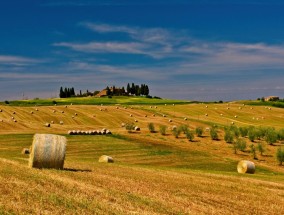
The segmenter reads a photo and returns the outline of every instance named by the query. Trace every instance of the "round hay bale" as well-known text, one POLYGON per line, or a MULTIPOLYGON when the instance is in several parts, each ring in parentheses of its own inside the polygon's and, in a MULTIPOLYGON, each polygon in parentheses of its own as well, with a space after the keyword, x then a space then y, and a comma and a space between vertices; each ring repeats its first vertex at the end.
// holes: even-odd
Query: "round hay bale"
POLYGON ((16 114, 16 112, 13 112, 13 114, 16 114))
POLYGON ((38 111, 37 107, 36 110, 37 111, 38 111))
POLYGON ((185 121, 187 121, 187 118, 184 118, 185 121))
POLYGON ((157 106, 155 106, 155 109, 157 109, 157 106))
POLYGON ((75 113, 75 117, 76 116, 79 114, 75 113))
POLYGON ((246 160, 243 160, 239 161, 239 162, 237 166, 237 169, 238 173, 242 173, 242 174, 246 173, 253 174, 255 173, 255 164, 253 162, 246 160))
POLYGON ((134 115, 130 114, 130 118, 131 117, 134 115))
POLYGON ((53 110, 53 113, 57 112, 55 111, 57 110, 53 110))
POLYGON ((231 124, 234 124, 234 122, 231 122, 231 124))
POLYGON ((138 120, 135 120, 135 122, 138 122, 138 120))
POLYGON ((15 120, 14 118, 14 122, 17 122, 16 118, 15 120))
POLYGON ((64 124, 63 121, 60 121, 60 125, 63 125, 64 124))
POLYGON ((147 118, 147 115, 144 116, 147 118))
POLYGON ((64 107, 67 108, 67 105, 64 107))
POLYGON ((151 115, 154 117, 155 117, 155 114, 151 115))
POLYGON ((114 161, 112 157, 106 155, 102 155, 99 159, 99 162, 102 163, 113 163, 114 161))
POLYGON ((163 115, 163 117, 166 117, 166 115, 163 115))
POLYGON ((14 117, 11 117, 11 119, 14 119, 14 117))
POLYGON ((61 111, 61 113, 64 113, 64 111, 61 111))
POLYGON ((169 122, 172 122, 171 118, 170 120, 169 118, 169 122))
POLYGON ((47 127, 50 127, 50 123, 45 123, 46 128, 47 127))
POLYGON ((206 116, 208 116, 207 112, 205 115, 206 116))
POLYGON ((178 129, 176 128, 178 127, 174 125, 173 127, 172 125, 172 130, 178 129))
POLYGON ((31 111, 31 115, 32 114, 35 112, 31 111))
POLYGON ((140 129, 137 125, 134 129, 136 131, 140 131, 140 129))
POLYGON ((112 134, 110 130, 106 130, 106 135, 112 134))
POLYGON ((121 127, 125 127, 125 123, 121 123, 121 127))
POLYGON ((51 121, 51 124, 54 124, 54 121, 51 121))
POLYGON ((237 118, 239 116, 236 115, 233 117, 237 118))
POLYGON ((2 109, 0 109, 0 112, 2 112, 2 109))
POLYGON ((32 143, 30 156, 29 163, 29 167, 34 168, 48 168, 63 169, 66 149, 66 139, 64 136, 48 134, 35 134, 33 138, 33 143, 32 143))
POLYGON ((30 150, 27 148, 23 148, 21 152, 21 154, 30 154, 30 150))

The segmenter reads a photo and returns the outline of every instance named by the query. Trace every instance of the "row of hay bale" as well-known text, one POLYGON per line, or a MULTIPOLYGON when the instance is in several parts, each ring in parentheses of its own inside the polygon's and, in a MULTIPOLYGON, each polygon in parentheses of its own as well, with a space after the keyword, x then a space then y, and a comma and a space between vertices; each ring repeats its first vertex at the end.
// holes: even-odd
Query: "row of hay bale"
POLYGON ((101 129, 103 130, 91 130, 87 131, 79 130, 69 130, 68 133, 70 135, 107 135, 112 134, 110 130, 106 129, 101 129))

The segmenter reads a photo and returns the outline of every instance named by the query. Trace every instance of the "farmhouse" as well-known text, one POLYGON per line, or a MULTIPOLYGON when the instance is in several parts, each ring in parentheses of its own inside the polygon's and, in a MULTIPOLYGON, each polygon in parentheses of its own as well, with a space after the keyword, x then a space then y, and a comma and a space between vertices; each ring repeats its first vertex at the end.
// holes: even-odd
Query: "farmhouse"
POLYGON ((266 96, 264 100, 267 101, 278 101, 279 99, 279 97, 277 96, 268 96, 267 98, 266 96))
MULTIPOLYGON (((125 95, 125 90, 121 88, 115 88, 115 89, 112 87, 109 88, 109 93, 112 95, 125 95)), ((108 96, 108 92, 107 88, 102 90, 97 94, 96 93, 96 97, 101 97, 108 96)))

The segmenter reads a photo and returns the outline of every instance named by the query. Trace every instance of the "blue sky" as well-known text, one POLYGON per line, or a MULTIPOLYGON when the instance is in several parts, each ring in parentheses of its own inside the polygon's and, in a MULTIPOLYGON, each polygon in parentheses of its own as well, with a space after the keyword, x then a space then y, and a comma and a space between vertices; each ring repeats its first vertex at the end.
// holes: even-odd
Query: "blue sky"
POLYGON ((223 100, 255 99, 259 97, 271 95, 284 96, 284 2, 275 0, 249 0, 245 1, 227 0, 142 0, 63 0, 59 1, 27 0, 9 0, 0 2, 0 100, 22 99, 22 97, 33 98, 57 97, 60 86, 91 91, 102 89, 107 85, 124 86, 130 81, 138 84, 145 83, 150 86, 150 94, 168 98, 212 101, 223 100))

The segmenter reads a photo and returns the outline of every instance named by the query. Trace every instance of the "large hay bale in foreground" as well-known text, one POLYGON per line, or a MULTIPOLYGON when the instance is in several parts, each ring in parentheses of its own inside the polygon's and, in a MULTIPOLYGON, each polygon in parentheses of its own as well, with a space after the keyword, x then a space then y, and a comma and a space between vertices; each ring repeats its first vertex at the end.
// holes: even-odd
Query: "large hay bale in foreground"
POLYGON ((99 159, 99 162, 102 163, 113 163, 114 161, 112 157, 106 155, 102 155, 99 159))
POLYGON ((242 160, 238 163, 237 168, 238 173, 245 173, 254 174, 255 170, 255 164, 253 162, 246 160, 242 160))
POLYGON ((63 169, 65 156, 66 146, 66 139, 64 136, 48 134, 35 134, 33 140, 33 142, 31 148, 29 163, 29 167, 38 168, 48 168, 63 169))

